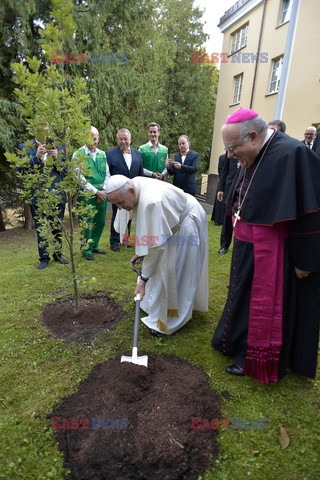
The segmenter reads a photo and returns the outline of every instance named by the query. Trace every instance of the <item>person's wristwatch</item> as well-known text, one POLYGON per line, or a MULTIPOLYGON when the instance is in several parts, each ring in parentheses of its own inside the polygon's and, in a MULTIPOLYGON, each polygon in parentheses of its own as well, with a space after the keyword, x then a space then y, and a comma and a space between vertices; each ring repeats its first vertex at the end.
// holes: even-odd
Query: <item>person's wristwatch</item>
POLYGON ((141 280, 142 280, 146 283, 148 280, 148 278, 143 276, 144 275, 140 275, 141 280))

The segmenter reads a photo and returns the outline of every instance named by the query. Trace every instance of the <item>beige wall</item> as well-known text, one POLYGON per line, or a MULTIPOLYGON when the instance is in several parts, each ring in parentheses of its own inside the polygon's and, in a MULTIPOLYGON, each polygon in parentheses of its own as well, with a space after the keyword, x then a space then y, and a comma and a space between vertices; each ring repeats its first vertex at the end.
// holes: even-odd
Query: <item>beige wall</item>
POLYGON ((300 12, 295 41, 295 45, 288 82, 288 87, 283 114, 283 119, 287 124, 289 135, 302 140, 305 128, 314 123, 320 123, 320 28, 319 24, 320 14, 320 0, 301 0, 300 12))
MULTIPOLYGON (((295 138, 302 139, 305 128, 311 124, 320 122, 320 55, 317 48, 320 43, 320 29, 318 24, 320 16, 320 0, 301 0, 296 34, 282 120, 287 124, 287 133, 295 138)), ((255 64, 251 63, 231 63, 231 56, 226 63, 221 63, 220 75, 214 127, 209 173, 217 173, 217 164, 219 156, 224 152, 221 136, 221 127, 228 116, 240 107, 248 108, 250 104, 255 64), (233 92, 233 77, 243 72, 244 77, 240 104, 231 105, 233 92)), ((258 63, 257 73, 252 108, 257 111, 268 121, 274 118, 275 111, 278 94, 268 95, 272 63, 272 59, 284 54, 289 22, 278 27, 278 22, 281 0, 268 0, 267 3, 260 52, 268 52, 268 63, 258 63)), ((223 51, 230 52, 230 35, 248 21, 249 27, 247 46, 240 51, 248 54, 257 50, 263 6, 262 2, 245 16, 233 24, 224 32, 223 51)))

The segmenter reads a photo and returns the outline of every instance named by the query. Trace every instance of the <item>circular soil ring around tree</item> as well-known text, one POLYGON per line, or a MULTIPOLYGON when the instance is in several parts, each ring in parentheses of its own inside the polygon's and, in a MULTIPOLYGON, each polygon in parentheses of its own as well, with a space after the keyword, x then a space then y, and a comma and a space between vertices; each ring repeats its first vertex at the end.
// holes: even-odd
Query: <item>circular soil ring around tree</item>
POLYGON ((208 468, 218 453, 217 429, 192 429, 192 417, 211 419, 221 418, 219 397, 208 386, 208 379, 204 372, 179 358, 171 356, 149 356, 148 368, 127 362, 121 363, 119 358, 115 358, 95 367, 87 379, 80 386, 79 391, 63 401, 61 405, 55 407, 49 416, 56 431, 59 448, 64 452, 66 464, 71 470, 74 479, 82 480, 194 480, 208 468))
POLYGON ((97 292, 96 294, 90 295, 81 295, 79 303, 79 313, 75 314, 73 300, 73 296, 65 297, 57 300, 50 305, 46 306, 42 313, 42 324, 53 334, 55 338, 61 339, 68 343, 69 342, 91 341, 95 334, 102 330, 109 331, 113 330, 116 324, 125 318, 125 314, 121 306, 103 292, 97 292))

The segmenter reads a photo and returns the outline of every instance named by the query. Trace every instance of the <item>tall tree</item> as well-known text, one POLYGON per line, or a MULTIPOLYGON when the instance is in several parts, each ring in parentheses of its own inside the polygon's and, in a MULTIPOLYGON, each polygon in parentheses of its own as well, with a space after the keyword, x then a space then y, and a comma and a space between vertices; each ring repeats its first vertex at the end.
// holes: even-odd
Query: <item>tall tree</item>
MULTIPOLYGON (((12 76, 11 61, 25 63, 27 55, 41 57, 40 30, 49 17, 49 4, 40 0, 3 0, 0 4, 0 28, 1 32, 0 53, 0 192, 0 219, 1 217, 1 209, 17 206, 16 183, 16 178, 9 166, 4 154, 6 150, 14 148, 22 139, 25 134, 25 124, 21 118, 18 104, 13 93, 15 87, 12 76)), ((3 223, 0 227, 0 231, 5 228, 3 223)))
POLYGON ((167 143, 171 151, 177 149, 177 137, 184 133, 190 137, 193 148, 199 152, 204 160, 203 168, 206 172, 206 161, 208 164, 212 133, 218 75, 215 65, 191 63, 192 51, 200 50, 207 36, 203 31, 203 26, 200 20, 202 15, 201 11, 193 6, 193 0, 180 0, 178 6, 176 0, 162 0, 161 5, 162 14, 158 21, 165 37, 170 39, 170 48, 173 64, 167 71, 165 87, 166 97, 165 101, 167 108, 165 112, 164 123, 168 132, 167 143))

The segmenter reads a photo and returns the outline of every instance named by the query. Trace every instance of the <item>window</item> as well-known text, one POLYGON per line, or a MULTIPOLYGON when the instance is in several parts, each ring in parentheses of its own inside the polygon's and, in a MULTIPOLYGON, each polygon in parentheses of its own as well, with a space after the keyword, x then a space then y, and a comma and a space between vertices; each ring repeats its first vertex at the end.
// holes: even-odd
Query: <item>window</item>
POLYGON ((279 23, 280 25, 288 21, 289 21, 291 13, 292 1, 290 0, 283 0, 281 9, 279 23))
POLYGON ((247 23, 247 25, 238 30, 233 34, 231 36, 231 54, 236 51, 244 47, 247 43, 248 29, 249 25, 247 23))
POLYGON ((271 82, 270 80, 269 94, 278 92, 281 77, 283 61, 283 56, 273 60, 272 67, 271 82))
POLYGON ((234 81, 233 98, 232 104, 235 104, 240 103, 241 94, 243 79, 243 73, 234 77, 234 81))

